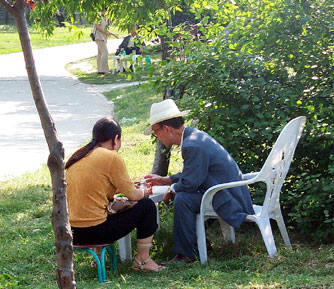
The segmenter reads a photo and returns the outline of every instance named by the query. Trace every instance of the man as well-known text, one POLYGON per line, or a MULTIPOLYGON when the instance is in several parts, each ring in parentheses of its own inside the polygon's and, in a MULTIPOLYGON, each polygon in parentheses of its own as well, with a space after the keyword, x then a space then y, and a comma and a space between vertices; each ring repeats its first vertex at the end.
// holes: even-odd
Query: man
MULTIPOLYGON (((177 254, 172 261, 184 261, 188 263, 194 262, 198 256, 196 232, 196 215, 200 210, 200 206, 203 195, 208 188, 217 184, 242 180, 242 174, 236 163, 229 153, 214 139, 206 133, 185 125, 183 118, 189 111, 180 111, 173 100, 169 99, 161 102, 152 104, 150 114, 150 126, 144 131, 146 135, 153 134, 164 144, 168 147, 175 145, 181 146, 183 162, 183 169, 181 173, 169 176, 160 176, 152 174, 145 176, 146 181, 156 185, 172 185, 171 190, 164 195, 164 203, 174 198, 174 252, 177 254)), ((213 200, 213 207, 217 214, 226 222, 235 228, 239 228, 247 214, 254 214, 249 189, 245 187, 231 188, 218 193, 213 200)))
POLYGON ((125 51, 126 55, 130 55, 134 50, 136 55, 141 55, 143 51, 143 47, 141 46, 145 46, 145 43, 139 43, 139 42, 136 31, 137 30, 133 29, 131 30, 131 34, 125 37, 122 42, 119 46, 116 52, 116 56, 117 55, 122 51, 125 51), (139 45, 139 46, 136 45, 140 44, 139 45))

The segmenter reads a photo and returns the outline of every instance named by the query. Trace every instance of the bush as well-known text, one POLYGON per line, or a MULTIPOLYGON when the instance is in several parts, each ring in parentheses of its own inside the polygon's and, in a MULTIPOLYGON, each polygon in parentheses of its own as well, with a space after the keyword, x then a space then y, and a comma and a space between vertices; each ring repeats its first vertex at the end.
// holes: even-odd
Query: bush
POLYGON ((1 288, 11 289, 14 288, 18 288, 18 281, 12 276, 6 273, 2 274, 0 274, 0 284, 1 288))
MULTIPOLYGON (((234 157, 244 172, 257 171, 261 168, 280 131, 290 119, 303 114, 308 118, 305 129, 296 151, 295 157, 282 191, 281 203, 286 222, 302 233, 325 240, 333 240, 334 232, 334 121, 334 79, 333 72, 334 28, 332 22, 334 15, 334 5, 329 1, 313 1, 312 4, 296 1, 287 1, 264 1, 254 6, 244 6, 242 12, 234 14, 236 10, 229 6, 230 14, 221 17, 222 9, 217 10, 216 22, 199 24, 199 28, 204 36, 198 41, 189 41, 189 36, 184 31, 185 39, 174 44, 174 55, 178 55, 181 42, 184 47, 182 54, 187 57, 180 61, 180 57, 171 59, 156 82, 156 87, 162 90, 171 84, 176 96, 183 97, 180 105, 193 111, 189 118, 195 119, 199 128, 206 131, 218 140, 234 157), (220 19, 229 19, 228 37, 221 33, 227 23, 219 23, 220 19), (213 38, 214 30, 219 33, 213 38)), ((253 195, 254 202, 260 201, 264 194, 254 190, 253 195)))

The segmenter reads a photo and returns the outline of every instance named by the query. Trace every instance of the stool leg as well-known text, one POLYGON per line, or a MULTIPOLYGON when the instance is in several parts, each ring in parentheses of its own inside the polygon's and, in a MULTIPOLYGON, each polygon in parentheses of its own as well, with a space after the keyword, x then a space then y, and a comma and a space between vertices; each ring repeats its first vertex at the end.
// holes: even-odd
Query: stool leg
MULTIPOLYGON (((103 277, 103 273, 101 263, 98 256, 97 255, 93 250, 89 249, 82 249, 85 250, 91 253, 95 259, 97 264, 98 274, 98 278, 100 283, 104 283, 105 282, 103 277)), ((102 260, 102 256, 101 254, 101 258, 102 260)))
POLYGON ((107 252, 108 250, 111 265, 112 271, 116 271, 117 269, 117 263, 116 250, 114 244, 111 245, 107 247, 107 252))
POLYGON ((104 246, 101 252, 101 264, 102 274, 103 282, 106 282, 106 277, 105 262, 105 252, 107 248, 107 245, 105 248, 104 246))

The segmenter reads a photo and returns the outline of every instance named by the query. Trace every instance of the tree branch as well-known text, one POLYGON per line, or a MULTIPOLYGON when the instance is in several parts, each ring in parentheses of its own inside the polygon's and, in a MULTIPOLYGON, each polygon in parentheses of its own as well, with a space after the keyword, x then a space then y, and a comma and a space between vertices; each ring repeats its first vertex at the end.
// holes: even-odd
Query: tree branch
POLYGON ((13 6, 6 0, 0 0, 0 3, 3 8, 9 13, 13 16, 14 10, 13 6))

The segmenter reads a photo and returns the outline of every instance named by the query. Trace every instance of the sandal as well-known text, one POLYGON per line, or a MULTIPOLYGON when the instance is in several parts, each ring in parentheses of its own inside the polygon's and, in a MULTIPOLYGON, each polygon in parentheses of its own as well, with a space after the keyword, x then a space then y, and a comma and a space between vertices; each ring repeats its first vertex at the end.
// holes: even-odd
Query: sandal
MULTIPOLYGON (((146 260, 142 262, 143 261, 138 260, 137 257, 135 257, 134 262, 138 264, 138 266, 135 266, 135 264, 133 264, 132 269, 136 271, 156 272, 157 272, 165 268, 165 266, 159 265, 158 264, 158 268, 156 270, 152 270, 144 268, 144 265, 152 259, 150 257, 146 260)), ((151 243, 137 243, 137 247, 151 247, 151 243)))
POLYGON ((150 256, 148 259, 142 262, 140 261, 136 258, 134 260, 138 265, 138 266, 137 268, 134 264, 132 267, 133 270, 135 271, 139 271, 154 272, 158 272, 165 268, 165 266, 159 265, 158 264, 158 269, 156 270, 151 270, 144 268, 144 266, 147 262, 151 260, 150 256))

